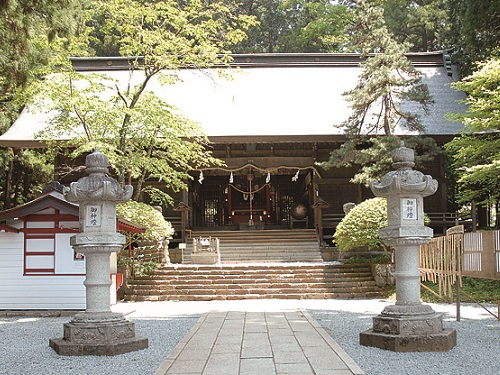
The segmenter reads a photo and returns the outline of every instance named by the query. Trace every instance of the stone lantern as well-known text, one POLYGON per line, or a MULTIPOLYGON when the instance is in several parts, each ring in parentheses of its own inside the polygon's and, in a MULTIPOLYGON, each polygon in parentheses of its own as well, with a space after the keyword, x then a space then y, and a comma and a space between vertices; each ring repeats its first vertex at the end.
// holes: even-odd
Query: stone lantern
POLYGON ((185 202, 181 201, 173 210, 181 213, 181 239, 182 243, 186 243, 186 233, 188 218, 188 214, 192 209, 185 202))
POLYGON ((134 324, 124 318, 123 314, 111 312, 110 305, 110 254, 119 251, 125 243, 125 236, 116 232, 116 203, 128 201, 133 193, 132 186, 121 187, 116 180, 108 176, 108 157, 96 151, 86 157, 86 171, 89 175, 78 180, 63 190, 67 201, 79 203, 79 218, 80 232, 69 239, 76 252, 84 254, 86 265, 86 278, 84 282, 86 290, 86 312, 75 315, 71 322, 64 325, 64 337, 60 339, 50 339, 50 346, 60 355, 114 355, 147 348, 148 342, 147 338, 136 337, 134 324))
POLYGON ((360 333, 360 344, 400 352, 429 351, 448 351, 456 345, 456 331, 452 329, 444 329, 441 314, 434 311, 431 306, 422 304, 420 298, 419 246, 428 243, 433 235, 432 229, 424 226, 423 198, 436 192, 439 183, 431 177, 413 169, 414 165, 414 152, 402 144, 400 148, 394 150, 392 154, 394 171, 387 173, 380 182, 374 180, 370 186, 375 196, 387 198, 388 226, 380 230, 380 238, 385 244, 394 248, 395 257, 396 303, 385 307, 381 314, 373 319, 373 329, 360 333))

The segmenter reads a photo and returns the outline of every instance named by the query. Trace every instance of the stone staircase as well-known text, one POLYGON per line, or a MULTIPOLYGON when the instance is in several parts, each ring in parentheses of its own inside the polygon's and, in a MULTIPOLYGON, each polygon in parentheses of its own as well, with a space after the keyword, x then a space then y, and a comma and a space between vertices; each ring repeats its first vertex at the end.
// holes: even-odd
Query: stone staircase
POLYGON ((168 265, 148 276, 138 277, 127 286, 124 298, 127 301, 200 301, 250 299, 350 299, 377 298, 382 297, 382 292, 376 285, 372 275, 370 265, 349 265, 318 263, 303 264, 285 263, 275 264, 258 264, 190 265, 168 265))
MULTIPOLYGON (((257 262, 261 263, 270 262, 321 262, 322 260, 317 237, 314 229, 289 229, 287 230, 253 230, 221 231, 193 231, 191 237, 194 238, 219 238, 220 244, 221 264, 234 263, 257 262)), ((187 248, 184 252, 183 263, 187 265, 191 263, 192 240, 188 240, 187 248)))

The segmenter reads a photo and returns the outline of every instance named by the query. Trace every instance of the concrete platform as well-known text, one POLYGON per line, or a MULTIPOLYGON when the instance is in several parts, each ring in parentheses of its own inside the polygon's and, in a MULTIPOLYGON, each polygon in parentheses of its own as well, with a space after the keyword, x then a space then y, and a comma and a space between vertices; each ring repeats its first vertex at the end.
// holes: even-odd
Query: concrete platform
POLYGON ((266 312, 238 311, 212 311, 204 314, 155 373, 155 375, 306 375, 360 375, 365 373, 331 337, 307 312, 298 309, 290 311, 266 312))

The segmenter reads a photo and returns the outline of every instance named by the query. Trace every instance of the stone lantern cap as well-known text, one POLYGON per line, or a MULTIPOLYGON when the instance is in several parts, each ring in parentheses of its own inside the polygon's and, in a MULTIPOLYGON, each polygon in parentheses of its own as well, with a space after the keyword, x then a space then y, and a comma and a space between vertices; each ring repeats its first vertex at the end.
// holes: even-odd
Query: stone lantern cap
POLYGON ((92 246, 96 244, 114 244, 119 245, 125 243, 125 238, 122 234, 116 233, 116 203, 129 201, 133 193, 133 187, 129 185, 122 187, 118 181, 107 175, 108 169, 108 157, 96 150, 86 157, 86 171, 89 175, 71 183, 69 188, 65 188, 63 192, 67 201, 79 203, 80 233, 70 238, 70 243, 74 246, 92 246))
POLYGON ((371 189, 375 196, 382 197, 386 197, 396 195, 416 194, 424 197, 434 194, 437 190, 438 186, 438 182, 429 175, 424 175, 421 171, 413 170, 414 164, 414 151, 404 146, 403 141, 401 146, 392 152, 393 166, 395 170, 387 173, 380 182, 374 179, 371 183, 371 189))
POLYGON ((133 191, 132 186, 128 185, 123 188, 117 181, 111 177, 107 176, 108 170, 108 160, 107 156, 101 153, 97 149, 86 157, 85 169, 89 176, 81 178, 76 182, 72 182, 69 188, 64 188, 64 194, 66 199, 71 202, 92 201, 125 202, 131 198, 133 191))
POLYGON ((319 208, 321 209, 330 207, 330 205, 323 199, 319 195, 312 206, 314 208, 319 208))

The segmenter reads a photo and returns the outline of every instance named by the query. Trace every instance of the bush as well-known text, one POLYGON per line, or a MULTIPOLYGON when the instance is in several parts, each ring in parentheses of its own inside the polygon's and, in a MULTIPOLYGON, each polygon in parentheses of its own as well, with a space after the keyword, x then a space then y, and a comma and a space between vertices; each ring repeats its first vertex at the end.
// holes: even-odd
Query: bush
POLYGON ((131 222, 145 227, 145 233, 126 233, 127 239, 127 243, 124 249, 118 253, 118 265, 126 265, 132 268, 134 276, 141 276, 149 274, 160 267, 161 264, 155 259, 151 259, 145 256, 144 251, 145 247, 139 248, 135 248, 134 252, 130 254, 126 251, 126 247, 133 243, 152 243, 152 247, 157 250, 157 246, 161 241, 172 237, 174 230, 169 222, 165 220, 161 212, 151 206, 144 203, 131 201, 117 205, 117 214, 122 218, 131 222), (138 251, 143 253, 137 255, 138 251))
POLYGON ((148 275, 160 268, 161 264, 157 262, 151 261, 147 261, 140 259, 136 259, 126 256, 118 256, 118 266, 128 266, 133 273, 131 276, 133 277, 144 276, 148 275))
POLYGON ((379 231, 388 225, 387 218, 387 203, 385 198, 373 198, 367 200, 356 206, 344 217, 337 227, 333 237, 337 247, 340 251, 363 250, 361 249, 370 250, 382 248, 386 250, 386 247, 379 238, 379 231))
POLYGON ((166 221, 160 211, 149 205, 144 203, 133 201, 128 201, 128 202, 117 205, 117 214, 124 219, 143 226, 146 228, 145 233, 138 235, 137 239, 141 239, 147 241, 159 241, 165 238, 171 238, 174 232, 170 222, 166 221))
POLYGON ((359 255, 359 254, 347 257, 348 258, 343 259, 343 263, 348 264, 357 264, 361 263, 378 264, 388 264, 392 263, 392 255, 388 253, 384 254, 371 254, 367 253, 366 256, 359 255))

